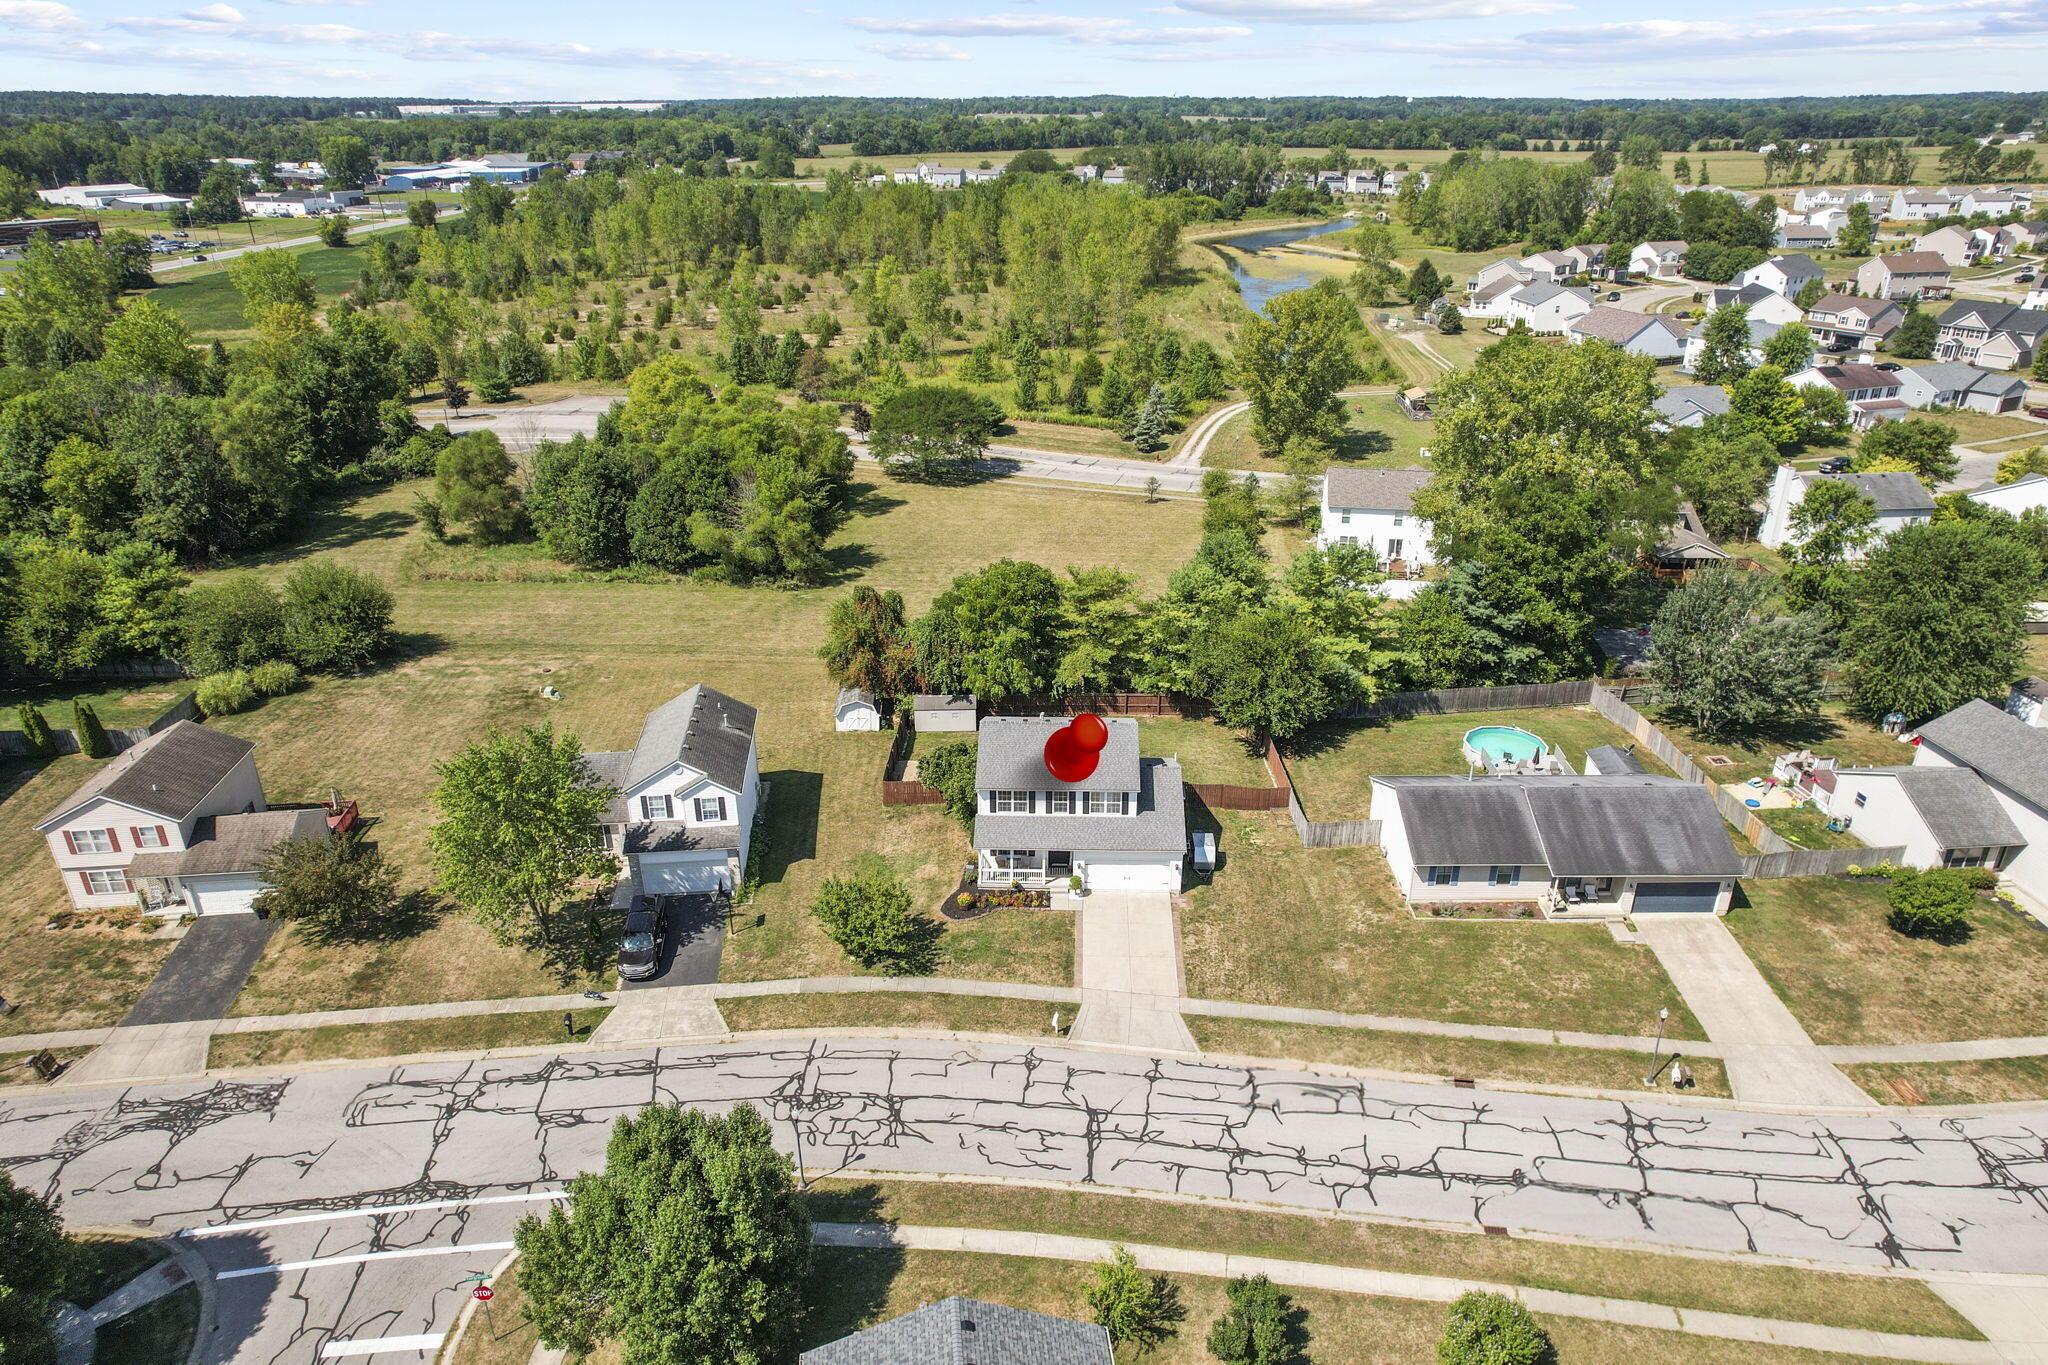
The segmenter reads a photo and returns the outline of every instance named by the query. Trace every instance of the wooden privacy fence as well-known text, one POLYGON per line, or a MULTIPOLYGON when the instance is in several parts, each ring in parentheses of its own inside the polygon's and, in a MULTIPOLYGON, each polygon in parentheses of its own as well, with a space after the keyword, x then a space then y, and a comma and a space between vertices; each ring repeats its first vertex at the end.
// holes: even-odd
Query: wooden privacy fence
MULTIPOLYGON (((187 693, 147 725, 133 727, 107 727, 107 735, 113 748, 117 753, 137 744, 180 720, 201 720, 194 694, 187 693)), ((0 730, 0 757, 33 757, 32 752, 22 734, 15 730, 0 730)), ((51 735, 54 752, 64 754, 81 753, 80 741, 72 729, 51 726, 51 735)))
POLYGON ((1112 692, 1091 694, 1075 694, 1054 698, 1018 698, 983 704, 987 714, 1010 716, 1077 715, 1087 711, 1107 716, 1137 718, 1202 718, 1210 714, 1210 706, 1198 699, 1163 693, 1112 692))
POLYGON ((1443 689, 1394 693, 1375 702, 1355 705, 1339 713, 1339 718, 1355 720, 1404 717, 1422 714, 1446 714, 1503 709, 1525 709, 1586 704, 1595 685, 1590 679, 1555 683, 1443 689))
POLYGON ((886 758, 881 783, 881 803, 886 806, 943 804, 944 795, 926 786, 919 780, 903 780, 900 776, 915 739, 915 733, 908 710, 899 710, 899 722, 886 758))
POLYGON ((1769 852, 1745 857, 1744 877, 1755 879, 1830 876, 1843 876, 1851 867, 1868 868, 1887 862, 1897 863, 1903 860, 1906 850, 1901 846, 1821 850, 1791 848, 1780 852, 1769 852))

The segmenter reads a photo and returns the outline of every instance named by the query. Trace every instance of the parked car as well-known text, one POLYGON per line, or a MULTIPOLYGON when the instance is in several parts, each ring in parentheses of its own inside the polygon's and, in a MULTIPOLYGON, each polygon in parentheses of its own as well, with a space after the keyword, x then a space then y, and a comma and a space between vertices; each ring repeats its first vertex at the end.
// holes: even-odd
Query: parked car
POLYGON ((2020 283, 2032 283, 2036 277, 2036 272, 2030 269, 2021 272, 2015 276, 2015 282, 2020 283))
POLYGON ((1898 372, 1903 368, 1899 363, 1886 361, 1878 363, 1875 368, 1881 371, 1890 372, 1898 372))
POLYGON ((209 258, 203 253, 198 253, 193 258, 194 260, 200 262, 206 261, 209 258))
POLYGON ((1851 468, 1852 460, 1847 456, 1836 456, 1823 461, 1818 468, 1822 474, 1835 474, 1847 472, 1851 468))
POLYGON ((1606 296, 1606 302, 1618 302, 1622 296, 1619 291, 1610 291, 1606 296))
POLYGON ((629 980, 646 980, 659 973, 666 930, 666 916, 654 909, 640 908, 628 912, 622 934, 619 961, 620 976, 629 980))
POLYGON ((2026 408, 2027 414, 2038 419, 2048 420, 2048 405, 2031 405, 2026 408))

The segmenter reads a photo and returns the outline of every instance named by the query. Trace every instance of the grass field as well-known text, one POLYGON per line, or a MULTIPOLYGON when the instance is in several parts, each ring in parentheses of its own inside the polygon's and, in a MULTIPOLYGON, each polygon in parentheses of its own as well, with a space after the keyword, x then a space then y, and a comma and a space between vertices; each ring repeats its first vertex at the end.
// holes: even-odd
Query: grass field
MULTIPOLYGON (((1288 765, 1303 803, 1314 819, 1363 818, 1371 801, 1369 779, 1376 775, 1462 773, 1468 770, 1463 754, 1463 737, 1470 729, 1487 725, 1508 725, 1528 730, 1561 752, 1574 771, 1581 769, 1586 749, 1601 745, 1634 746, 1630 736, 1587 706, 1569 706, 1510 711, 1420 715, 1394 720, 1344 721, 1317 727, 1296 740, 1288 755, 1288 765)), ((1665 771, 1652 755, 1637 755, 1653 772, 1665 771)))
MULTIPOLYGON (((1618 1091, 1640 1090, 1648 1058, 1638 1053, 1558 1045, 1461 1039, 1391 1031, 1291 1024, 1190 1014, 1185 1022, 1205 1052, 1392 1071, 1447 1078, 1461 1077, 1618 1091)), ((1730 1094, 1723 1066, 1716 1058, 1684 1056, 1682 1050, 1664 1052, 1666 1062, 1682 1060, 1693 1074, 1695 1087, 1685 1093, 1724 1096, 1730 1094)), ((1667 1064, 1656 1089, 1672 1095, 1667 1064)))
MULTIPOLYGON (((1348 422, 1333 451, 1335 463, 1367 468, 1406 468, 1422 464, 1420 452, 1433 438, 1434 422, 1411 420, 1401 411, 1391 392, 1356 396, 1343 400, 1348 422)), ((1285 469, 1280 459, 1263 454, 1252 439, 1252 423, 1249 411, 1229 419, 1213 438, 1204 455, 1204 466, 1284 475, 1285 469)))
POLYGON ((1879 1102, 1889 1104, 1921 1103, 1944 1105, 2020 1102, 2048 1099, 2048 1056, 2021 1057, 1938 1063, 1896 1063, 1849 1065, 1841 1068, 1848 1077, 1879 1102), (1910 1092, 1917 1092, 1921 1099, 1909 1099, 1910 1092))
POLYGON ((2048 1006, 2048 935, 2029 917, 1981 902, 1972 911, 1973 936, 1964 943, 1944 945, 1899 935, 1887 926, 1884 882, 1802 879, 1744 882, 1743 897, 1725 920, 1752 960, 1817 1043, 1874 1044, 2032 1035, 2040 1032, 2040 1021, 2048 1006))
MULTIPOLYGON (((1054 1011, 1058 1010, 1065 1025, 1072 1022, 1079 1004, 1075 1001, 1045 1002, 992 997, 948 995, 920 992, 866 992, 748 997, 720 1001, 719 1010, 733 1031, 836 1028, 909 1028, 1031 1036, 1050 1035, 1054 1011)), ((1073 918, 1061 912, 1036 912, 1042 917, 1057 921, 1073 932, 1073 918)))
POLYGON ((1161 1200, 1094 1189, 1010 1189, 986 1184, 837 1178, 815 1181, 809 1201, 816 1220, 1032 1230, 1140 1244, 1187 1246, 1234 1253, 1421 1274, 1442 1274, 1698 1310, 1785 1317, 1824 1324, 1914 1334, 1975 1337, 1974 1329, 1922 1283, 1910 1279, 1866 1276, 1480 1234, 1418 1225, 1161 1200))
MULTIPOLYGON (((242 298, 231 282, 225 261, 217 270, 210 263, 178 272, 148 293, 154 302, 178 314, 198 339, 238 339, 254 334, 244 315, 242 298)), ((316 245, 287 249, 299 256, 302 267, 313 281, 320 303, 330 302, 354 286, 365 266, 367 255, 360 246, 333 248, 316 245)))
POLYGON ((19 729, 19 707, 26 702, 39 707, 50 727, 59 729, 72 727, 74 701, 90 704, 105 728, 114 729, 148 724, 169 708, 190 688, 190 683, 176 678, 95 685, 51 685, 0 690, 0 729, 19 729))
MULTIPOLYGON (((542 1046, 562 1042, 565 1036, 560 1014, 548 1011, 333 1026, 275 1032, 221 1033, 210 1039, 208 1068, 271 1066, 347 1058, 376 1058, 427 1053, 542 1046)), ((608 1007, 573 1011, 575 1037, 584 1040, 612 1011, 608 1007)))
POLYGON ((1629 1034, 1653 1031, 1659 1006, 1672 1009, 1670 1037, 1705 1036, 1649 951, 1617 943, 1600 924, 1421 920, 1411 917, 1396 892, 1381 853, 1367 848, 1305 850, 1285 814, 1214 811, 1223 861, 1212 883, 1189 891, 1180 922, 1187 992, 1194 997, 1478 1023, 1629 1034))

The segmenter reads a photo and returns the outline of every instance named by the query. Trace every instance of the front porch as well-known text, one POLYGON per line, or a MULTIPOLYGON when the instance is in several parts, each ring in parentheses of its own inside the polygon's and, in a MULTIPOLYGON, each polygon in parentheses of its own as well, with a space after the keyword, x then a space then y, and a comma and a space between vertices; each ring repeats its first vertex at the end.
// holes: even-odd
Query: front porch
POLYGON ((1074 856, 1071 850, 984 850, 977 851, 975 874, 977 884, 984 889, 1065 887, 1074 873, 1074 856))
POLYGON ((1555 878, 1538 901, 1546 917, 1613 918, 1627 913, 1622 878, 1555 878))

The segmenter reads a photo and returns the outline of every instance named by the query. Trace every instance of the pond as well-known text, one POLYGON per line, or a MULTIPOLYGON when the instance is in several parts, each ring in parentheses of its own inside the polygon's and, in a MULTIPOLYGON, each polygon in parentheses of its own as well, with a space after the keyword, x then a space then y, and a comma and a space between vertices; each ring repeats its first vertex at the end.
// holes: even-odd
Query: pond
MULTIPOLYGON (((1356 226, 1356 218, 1346 217, 1327 223, 1306 227, 1298 225, 1252 231, 1220 240, 1219 244, 1247 254, 1260 254, 1271 248, 1330 234, 1356 226)), ((1225 257, 1243 300, 1254 312, 1263 314, 1268 303, 1273 298, 1311 286, 1319 277, 1315 272, 1304 270, 1280 277, 1260 277, 1247 272, 1232 259, 1225 257)))

